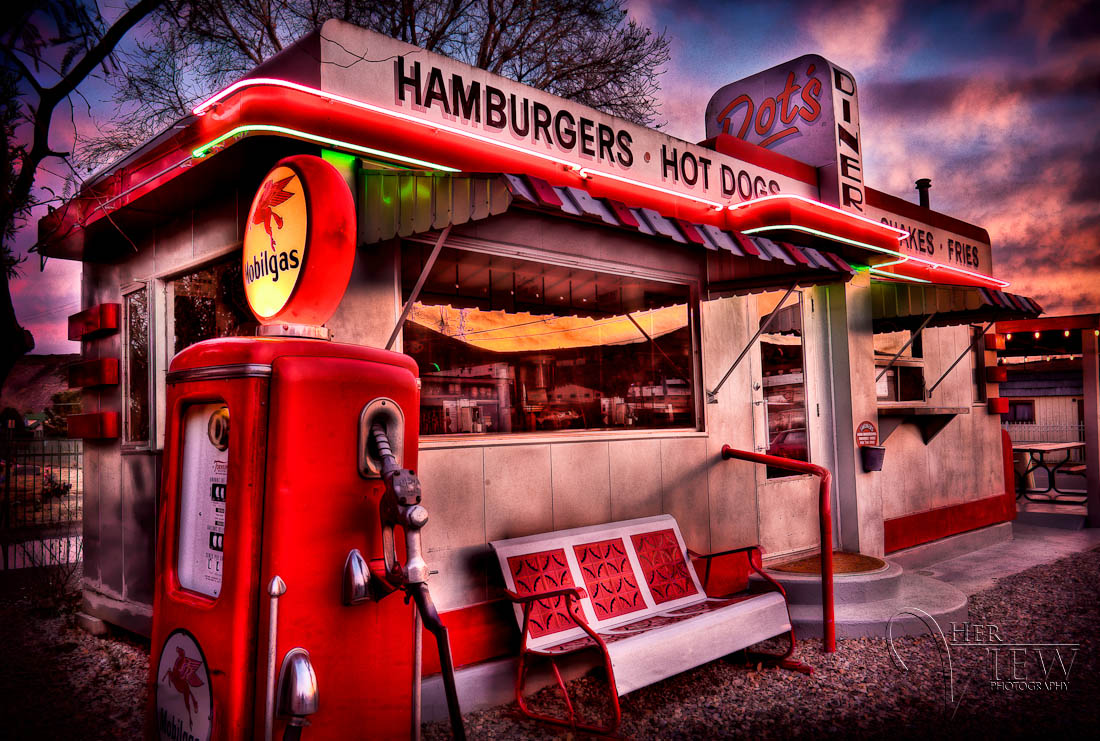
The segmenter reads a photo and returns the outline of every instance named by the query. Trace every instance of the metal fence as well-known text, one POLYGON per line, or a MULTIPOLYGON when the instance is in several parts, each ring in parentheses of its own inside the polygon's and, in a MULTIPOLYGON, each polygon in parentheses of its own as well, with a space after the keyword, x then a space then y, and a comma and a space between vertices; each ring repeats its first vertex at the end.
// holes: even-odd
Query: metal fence
POLYGON ((81 440, 31 438, 0 436, 0 552, 0 567, 10 568, 68 563, 79 560, 83 497, 83 446, 81 440))

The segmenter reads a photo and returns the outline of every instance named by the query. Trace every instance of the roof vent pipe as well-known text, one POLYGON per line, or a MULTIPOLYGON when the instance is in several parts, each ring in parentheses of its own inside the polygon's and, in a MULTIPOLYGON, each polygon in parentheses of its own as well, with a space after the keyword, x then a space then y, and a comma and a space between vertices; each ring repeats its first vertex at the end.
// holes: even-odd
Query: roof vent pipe
POLYGON ((919 205, 924 208, 930 208, 929 201, 929 192, 931 185, 931 178, 922 178, 915 181, 916 189, 919 194, 919 205))

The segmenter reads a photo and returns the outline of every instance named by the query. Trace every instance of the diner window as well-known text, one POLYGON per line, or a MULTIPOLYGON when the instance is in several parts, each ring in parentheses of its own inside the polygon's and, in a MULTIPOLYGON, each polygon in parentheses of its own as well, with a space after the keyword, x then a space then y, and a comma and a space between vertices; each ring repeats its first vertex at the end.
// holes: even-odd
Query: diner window
POLYGON ((876 383, 876 398, 881 403, 910 402, 924 403, 927 399, 925 388, 924 365, 922 354, 922 339, 919 333, 914 337, 910 331, 875 333, 874 338, 875 367, 876 383), (902 354, 894 359, 900 350, 902 354), (905 346, 912 337, 912 342, 905 346))
POLYGON ((227 258, 171 280, 169 284, 173 340, 173 352, 177 353, 189 346, 203 340, 219 337, 254 335, 257 325, 244 296, 240 254, 235 254, 227 258))
POLYGON ((1009 412, 1005 422, 1035 424, 1035 405, 1034 401, 1009 401, 1009 412))
MULTIPOLYGON (((696 428, 696 394, 693 359, 692 300, 690 286, 444 248, 433 267, 403 327, 404 350, 418 362, 422 380, 420 434, 508 434, 568 430, 696 428)), ((426 263, 429 249, 408 243, 403 250, 402 281, 406 300, 426 263)))
POLYGON ((125 347, 124 370, 126 401, 125 405, 124 438, 126 443, 145 443, 149 441, 150 423, 149 344, 149 310, 148 289, 145 285, 124 295, 125 347))
POLYGON ((984 332, 982 326, 971 326, 969 335, 970 341, 970 350, 972 362, 972 379, 974 394, 973 399, 974 403, 985 403, 987 399, 985 371, 985 355, 984 332))
MULTIPOLYGON (((803 345, 801 293, 796 293, 795 302, 780 309, 769 327, 768 333, 762 334, 760 339, 761 371, 768 444, 767 454, 809 462, 807 424, 805 370, 803 345)), ((777 292, 760 295, 756 303, 762 324, 784 294, 777 292)), ((769 466, 766 477, 771 478, 798 475, 793 472, 769 466)))

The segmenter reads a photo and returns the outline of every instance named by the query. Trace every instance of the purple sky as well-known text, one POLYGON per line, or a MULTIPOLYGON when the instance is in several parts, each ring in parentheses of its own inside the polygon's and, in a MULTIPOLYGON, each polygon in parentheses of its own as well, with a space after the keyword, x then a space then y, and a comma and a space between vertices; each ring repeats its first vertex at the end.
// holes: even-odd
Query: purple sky
MULTIPOLYGON (((632 17, 653 28, 666 30, 672 42, 672 59, 661 79, 660 109, 669 133, 693 142, 704 138, 703 113, 710 94, 723 85, 806 53, 818 53, 853 73, 860 87, 861 128, 867 185, 916 201, 913 183, 919 176, 932 178, 932 207, 987 228, 993 241, 995 274, 1013 283, 1007 290, 1037 298, 1049 314, 1100 312, 1100 52, 1100 3, 1079 1, 991 0, 965 3, 907 2, 691 2, 687 0, 626 0, 632 17)), ((79 264, 51 259, 41 274, 34 255, 12 287, 18 317, 35 335, 38 352, 77 352, 80 346, 65 339, 65 318, 79 309, 79 264)), ((107 117, 111 109, 103 84, 93 80, 83 88, 95 115, 107 117)), ((65 146, 73 131, 65 110, 55 131, 54 146, 65 146)), ((92 126, 80 104, 76 116, 77 126, 92 126)), ((24 249, 35 241, 32 229, 18 243, 24 249)))

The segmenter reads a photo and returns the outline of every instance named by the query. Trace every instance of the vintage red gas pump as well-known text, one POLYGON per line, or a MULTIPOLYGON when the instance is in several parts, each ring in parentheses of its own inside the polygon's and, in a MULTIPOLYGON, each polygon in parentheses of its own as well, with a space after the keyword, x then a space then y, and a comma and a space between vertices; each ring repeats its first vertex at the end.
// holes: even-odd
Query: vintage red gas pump
POLYGON ((354 202, 342 175, 318 157, 297 156, 281 161, 264 180, 248 216, 243 265, 246 298, 261 323, 259 337, 209 340, 189 347, 173 358, 167 380, 167 422, 162 493, 158 508, 157 572, 150 671, 150 735, 170 739, 317 738, 400 738, 418 734, 414 724, 414 611, 437 639, 456 737, 462 735, 447 634, 430 600, 419 532, 428 520, 415 471, 418 441, 419 384, 415 362, 400 353, 330 342, 322 325, 335 309, 349 280, 355 245, 354 202))

